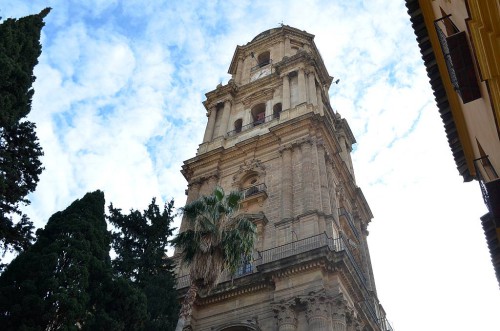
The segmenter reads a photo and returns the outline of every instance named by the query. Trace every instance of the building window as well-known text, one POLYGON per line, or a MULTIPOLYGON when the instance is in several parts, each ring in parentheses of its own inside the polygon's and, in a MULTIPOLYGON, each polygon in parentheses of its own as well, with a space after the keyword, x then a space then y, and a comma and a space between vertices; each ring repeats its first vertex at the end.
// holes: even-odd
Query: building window
POLYGON ((236 133, 240 133, 242 129, 242 119, 237 119, 234 123, 234 132, 236 133))
POLYGON ((261 124, 265 122, 265 104, 263 103, 261 103, 255 106, 251 109, 251 113, 253 121, 253 125, 256 126, 261 124))
POLYGON ((454 88, 461 97, 464 104, 477 99, 481 97, 479 86, 477 81, 477 77, 471 53, 468 42, 468 38, 465 31, 459 31, 451 19, 451 15, 447 15, 433 22, 435 26, 443 54, 445 59, 451 82, 454 88))
POLYGON ((269 50, 258 55, 257 60, 259 67, 263 67, 269 64, 270 62, 270 54, 269 50))
POLYGON ((282 104, 280 103, 278 103, 273 106, 273 118, 279 118, 280 116, 280 114, 282 110, 282 104))

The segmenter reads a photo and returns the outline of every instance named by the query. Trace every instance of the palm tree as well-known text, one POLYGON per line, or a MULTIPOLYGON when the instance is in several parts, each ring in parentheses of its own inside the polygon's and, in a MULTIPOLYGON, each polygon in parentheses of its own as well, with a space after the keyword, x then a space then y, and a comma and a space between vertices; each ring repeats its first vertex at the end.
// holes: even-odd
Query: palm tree
POLYGON ((190 315, 199 289, 204 288, 210 291, 218 284, 223 271, 227 270, 230 274, 234 274, 242 262, 250 260, 256 236, 256 227, 251 221, 243 217, 232 217, 237 210, 242 196, 240 192, 231 192, 226 195, 221 187, 217 186, 211 195, 201 197, 182 208, 184 216, 189 223, 188 230, 179 233, 172 241, 173 246, 178 250, 181 263, 189 267, 190 271, 190 287, 187 292, 180 311, 176 331, 181 331, 190 315))

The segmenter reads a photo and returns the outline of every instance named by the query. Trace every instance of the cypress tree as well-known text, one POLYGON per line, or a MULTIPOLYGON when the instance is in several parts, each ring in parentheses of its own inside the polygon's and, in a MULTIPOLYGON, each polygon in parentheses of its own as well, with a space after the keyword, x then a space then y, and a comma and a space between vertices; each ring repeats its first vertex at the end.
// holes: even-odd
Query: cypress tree
POLYGON ((175 288, 175 277, 173 273, 174 266, 172 260, 165 255, 169 244, 168 237, 172 235, 171 225, 174 215, 173 201, 168 202, 161 211, 154 198, 146 211, 142 212, 131 210, 129 214, 123 214, 120 209, 116 209, 110 205, 108 221, 116 227, 117 231, 113 233, 113 247, 117 255, 113 263, 113 267, 116 274, 131 283, 146 295, 148 318, 144 326, 144 330, 174 330, 176 325, 178 313, 178 300, 175 288))
POLYGON ((43 154, 35 132, 35 123, 23 120, 31 110, 32 97, 34 93, 32 84, 35 80, 33 70, 41 53, 40 34, 44 24, 43 19, 49 12, 51 8, 46 8, 38 14, 29 16, 19 19, 7 19, 0 23, 0 249, 20 251, 28 246, 33 238, 32 234, 33 226, 26 216, 21 214, 20 205, 30 203, 26 196, 35 190, 41 173, 43 169, 40 158, 43 154), (12 217, 21 218, 17 223, 12 217))
POLYGON ((140 328, 146 316, 144 295, 127 284, 113 279, 109 253, 111 236, 106 227, 104 212, 104 193, 97 191, 86 195, 81 199, 75 201, 66 209, 51 216, 45 228, 37 232, 37 240, 35 244, 12 261, 0 278, 0 324, 4 330, 65 330, 92 329, 121 330, 129 329, 126 322, 132 322, 140 328))

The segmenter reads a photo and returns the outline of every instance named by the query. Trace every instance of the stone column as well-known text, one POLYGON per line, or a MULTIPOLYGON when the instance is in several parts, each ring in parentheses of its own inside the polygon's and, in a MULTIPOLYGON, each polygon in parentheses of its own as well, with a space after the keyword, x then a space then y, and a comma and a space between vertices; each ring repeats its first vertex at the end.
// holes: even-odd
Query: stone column
POLYGON ((188 185, 187 198, 186 204, 187 204, 195 200, 199 197, 199 193, 201 185, 201 182, 199 181, 195 181, 188 185))
POLYGON ((272 104, 273 100, 271 99, 272 100, 268 100, 265 105, 266 105, 265 113, 266 121, 268 120, 269 116, 271 116, 273 113, 272 104))
POLYGON ((367 237, 369 233, 367 227, 366 223, 361 222, 361 239, 362 243, 361 245, 361 249, 363 260, 363 266, 365 270, 365 275, 367 279, 367 285, 368 289, 369 289, 376 292, 375 284, 374 284, 372 271, 370 255, 369 256, 368 248, 367 237))
POLYGON ((312 210, 321 210, 322 204, 321 190, 321 186, 320 181, 321 181, 319 165, 318 158, 318 154, 317 143, 314 139, 311 144, 312 164, 312 179, 313 183, 312 200, 312 210))
POLYGON ((329 191, 331 210, 333 216, 336 222, 338 222, 339 218, 338 209, 336 184, 335 183, 333 171, 334 171, 334 167, 333 160, 327 156, 327 173, 329 185, 329 191))
POLYGON ((346 313, 347 307, 346 303, 342 300, 338 301, 332 305, 332 330, 335 331, 346 331, 347 326, 346 325, 346 313))
POLYGON ((282 198, 282 219, 290 218, 292 217, 293 199, 293 194, 292 190, 293 186, 292 179, 292 152, 290 146, 282 151, 282 190, 281 194, 282 198))
MULTIPOLYGON (((316 297, 308 297, 306 303, 307 304, 306 311, 306 316, 308 324, 308 331, 322 331, 331 330, 330 315, 330 302, 325 298, 320 296, 316 297)), ((338 329, 332 329, 336 331, 338 329)))
MULTIPOLYGON (((364 328, 364 324, 358 317, 352 316, 351 318, 347 320, 347 325, 346 330, 349 331, 362 331, 364 328)), ((385 330, 386 329, 382 330, 385 331, 385 330)))
POLYGON ((282 104, 282 110, 286 110, 290 108, 290 83, 288 74, 285 74, 282 76, 283 80, 283 94, 282 99, 283 97, 282 104))
POLYGON ((304 203, 304 208, 303 212, 307 212, 313 208, 313 176, 312 161, 311 142, 307 141, 302 144, 303 165, 302 163, 303 187, 303 195, 302 199, 304 203))
POLYGON ((316 88, 314 71, 312 69, 308 74, 308 79, 309 95, 310 103, 314 105, 315 107, 318 103, 317 102, 317 97, 316 88))
POLYGON ((322 210, 325 215, 331 215, 331 205, 329 191, 329 183, 330 183, 326 168, 325 153, 325 149, 322 143, 317 146, 318 152, 318 159, 320 175, 321 199, 322 210))
POLYGON ((297 327, 297 319, 296 314, 293 308, 290 304, 282 304, 275 307, 274 311, 278 326, 278 331, 295 331, 297 327))
POLYGON ((224 105, 223 112, 219 129, 219 136, 220 136, 224 137, 227 133, 227 125, 228 127, 229 118, 231 110, 231 100, 227 99, 224 101, 224 105))
POLYGON ((253 122, 253 120, 251 114, 251 110, 245 108, 243 114, 242 126, 245 126, 253 122))
POLYGON ((208 180, 208 194, 211 194, 213 191, 218 181, 218 176, 216 175, 212 175, 208 180))
POLYGON ((302 168, 303 160, 301 148, 299 144, 293 144, 293 156, 292 154, 293 161, 293 189, 294 195, 299 198, 293 200, 293 215, 298 215, 302 213, 304 209, 304 203, 303 199, 301 195, 303 191, 303 178, 302 173, 303 175, 302 168))
POLYGON ((284 55, 286 56, 290 56, 291 50, 290 42, 290 38, 287 36, 285 36, 284 49, 284 55))
POLYGON ((237 73, 236 82, 239 84, 241 84, 242 74, 244 70, 243 63, 244 65, 244 60, 242 56, 241 55, 238 59, 237 73))
POLYGON ((216 113, 217 110, 216 107, 212 107, 208 112, 207 117, 208 115, 208 123, 205 132, 203 142, 208 142, 212 140, 213 136, 215 123, 216 113))
MULTIPOLYGON (((201 186, 201 181, 196 181, 189 184, 188 185, 187 195, 186 204, 187 204, 195 200, 199 197, 199 194, 201 186)), ((188 220, 184 217, 183 217, 179 231, 179 232, 183 232, 184 231, 188 228, 188 220)))
POLYGON ((299 68, 298 71, 298 104, 300 104, 306 102, 306 92, 305 75, 304 70, 303 68, 299 68))
POLYGON ((277 62, 281 61, 283 58, 285 53, 284 50, 284 40, 280 41, 279 45, 279 49, 278 53, 279 53, 277 62))
POLYGON ((324 115, 324 108, 322 100, 321 92, 321 88, 316 88, 317 96, 317 102, 319 109, 319 113, 322 115, 324 115))

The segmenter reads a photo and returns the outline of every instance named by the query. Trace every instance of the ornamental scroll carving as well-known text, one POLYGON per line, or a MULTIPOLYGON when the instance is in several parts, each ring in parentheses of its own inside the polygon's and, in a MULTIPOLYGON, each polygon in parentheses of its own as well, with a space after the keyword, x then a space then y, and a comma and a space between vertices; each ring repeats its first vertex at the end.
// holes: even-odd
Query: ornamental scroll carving
POLYGON ((233 177, 233 185, 236 189, 241 190, 243 185, 245 181, 249 176, 253 176, 258 177, 259 181, 257 182, 263 182, 263 177, 264 179, 266 173, 265 168, 259 159, 254 159, 249 161, 245 161, 239 168, 235 175, 233 177))

